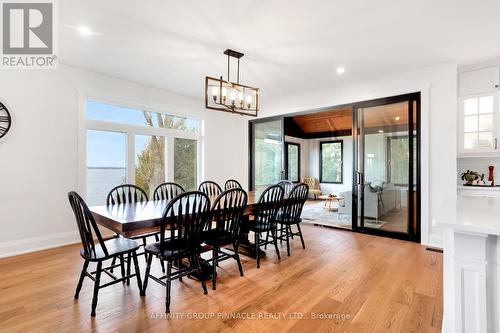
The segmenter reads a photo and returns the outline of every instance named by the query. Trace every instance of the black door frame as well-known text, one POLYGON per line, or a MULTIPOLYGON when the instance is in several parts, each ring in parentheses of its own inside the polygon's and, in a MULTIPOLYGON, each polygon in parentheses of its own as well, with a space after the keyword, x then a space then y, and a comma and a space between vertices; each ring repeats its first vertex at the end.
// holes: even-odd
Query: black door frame
POLYGON ((352 230, 359 232, 418 242, 421 240, 421 147, 420 140, 421 136, 420 119, 421 110, 420 105, 420 92, 378 99, 353 104, 353 126, 352 130, 353 148, 353 176, 352 199, 352 230), (364 108, 408 101, 408 127, 409 151, 413 152, 414 137, 417 145, 416 154, 416 180, 417 184, 413 184, 414 173, 413 172, 414 167, 413 158, 409 158, 408 191, 408 226, 407 233, 401 233, 360 226, 357 225, 358 218, 364 216, 363 194, 358 195, 358 182, 364 183, 364 175, 358 176, 358 146, 359 133, 358 122, 358 110, 364 108), (413 199, 414 193, 414 187, 416 192, 417 209, 414 213, 413 199), (413 134, 413 123, 414 115, 416 120, 416 135, 413 134), (415 232, 412 227, 415 222, 416 228, 415 232), (360 213, 358 216, 358 203, 360 207, 360 213), (413 216, 416 216, 416 221, 413 221, 413 216), (414 102, 416 108, 414 111, 414 102))

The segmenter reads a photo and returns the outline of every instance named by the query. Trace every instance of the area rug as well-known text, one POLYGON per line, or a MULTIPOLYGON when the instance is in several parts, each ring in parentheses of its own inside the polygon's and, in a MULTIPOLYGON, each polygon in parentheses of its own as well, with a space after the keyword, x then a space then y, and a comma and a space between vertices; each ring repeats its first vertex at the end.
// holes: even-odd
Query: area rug
MULTIPOLYGON (((333 208, 336 210, 328 210, 324 208, 324 201, 320 201, 304 205, 302 213, 302 219, 304 223, 317 224, 339 227, 344 228, 352 228, 351 215, 345 214, 341 214, 336 211, 338 208, 338 203, 333 203, 333 208)), ((365 225, 366 227, 378 229, 382 227, 385 223, 380 221, 378 222, 374 221, 372 222, 365 220, 365 225)))

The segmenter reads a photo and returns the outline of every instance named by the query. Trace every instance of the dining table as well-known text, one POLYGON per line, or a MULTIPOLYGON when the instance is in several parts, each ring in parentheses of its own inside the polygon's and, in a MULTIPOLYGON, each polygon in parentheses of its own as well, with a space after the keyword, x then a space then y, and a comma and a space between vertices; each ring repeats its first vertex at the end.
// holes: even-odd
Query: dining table
MULTIPOLYGON (((170 200, 156 200, 144 202, 125 203, 110 205, 93 206, 89 208, 97 224, 110 230, 123 237, 129 238, 136 236, 152 234, 159 232, 163 214, 170 200)), ((251 191, 247 193, 247 205, 244 212, 240 227, 240 235, 238 253, 254 258, 258 249, 260 257, 265 257, 265 252, 256 248, 255 244, 250 241, 248 236, 250 223, 249 217, 252 213, 258 201, 262 191, 251 191)), ((212 203, 216 197, 209 197, 212 203)), ((169 229, 167 224, 166 229, 169 229)))

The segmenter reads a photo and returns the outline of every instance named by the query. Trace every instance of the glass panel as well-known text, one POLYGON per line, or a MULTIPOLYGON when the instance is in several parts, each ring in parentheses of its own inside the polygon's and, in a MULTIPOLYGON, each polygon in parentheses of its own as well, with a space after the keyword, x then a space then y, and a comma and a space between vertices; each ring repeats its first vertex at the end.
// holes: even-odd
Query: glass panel
POLYGON ((337 141, 335 142, 321 142, 321 178, 320 182, 329 183, 343 183, 342 174, 343 145, 342 141, 337 141))
POLYGON ((474 115, 478 113, 478 99, 476 98, 472 98, 468 99, 465 99, 464 104, 464 115, 474 115))
POLYGON ((482 148, 489 148, 493 146, 493 137, 492 132, 480 132, 479 135, 478 146, 482 148))
MULTIPOLYGON (((358 208, 358 225, 363 227, 401 233, 408 233, 409 215, 409 205, 414 203, 408 199, 410 195, 409 180, 410 153, 409 148, 409 123, 408 114, 409 102, 405 102, 389 104, 359 109, 358 113, 359 117, 358 159, 359 171, 364 175, 363 180, 358 187, 358 194, 360 198, 358 208)), ((412 157, 415 162, 416 154, 416 141, 414 141, 415 148, 412 157)))
POLYGON ((174 140, 174 181, 183 187, 187 191, 196 190, 197 186, 197 140, 176 138, 174 140))
POLYGON ((86 200, 88 205, 103 205, 110 190, 116 186, 127 182, 127 137, 126 133, 91 130, 87 130, 87 153, 86 170, 87 168, 86 200))
POLYGON ((487 96, 485 97, 481 97, 479 100, 479 113, 482 114, 489 113, 493 113, 493 105, 494 99, 493 101, 493 96, 487 96))
POLYGON ((135 135, 135 181, 136 185, 143 189, 148 195, 151 198, 156 187, 165 181, 165 137, 157 136, 135 135))
POLYGON ((254 184, 255 190, 261 190, 272 184, 274 184, 282 179, 282 172, 283 168, 282 163, 282 149, 283 144, 282 139, 282 120, 275 120, 262 123, 253 123, 253 130, 254 150, 253 154, 254 162, 253 168, 254 176, 254 184))
POLYGON ((464 149, 472 149, 475 147, 477 147, 478 143, 477 141, 478 137, 477 133, 465 133, 464 136, 464 149))
POLYGON ((491 114, 488 114, 484 115, 480 115, 479 118, 479 131, 492 131, 493 127, 493 115, 491 114))
POLYGON ((288 162, 287 164, 288 168, 288 180, 295 182, 299 182, 299 146, 294 144, 288 144, 287 146, 288 152, 287 150, 288 162))
POLYGON ((477 132, 478 130, 478 116, 468 116, 464 117, 464 132, 477 132))
POLYGON ((175 116, 162 113, 139 110, 90 100, 87 100, 86 104, 86 117, 90 119, 115 122, 141 126, 153 127, 179 130, 193 132, 199 132, 199 121, 195 118, 175 116))

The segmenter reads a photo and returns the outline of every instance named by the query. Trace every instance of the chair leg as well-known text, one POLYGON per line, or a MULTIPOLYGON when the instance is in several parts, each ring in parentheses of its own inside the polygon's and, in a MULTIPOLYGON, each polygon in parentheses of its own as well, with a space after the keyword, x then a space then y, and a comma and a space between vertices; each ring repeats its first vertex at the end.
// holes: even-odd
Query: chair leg
POLYGON ((260 259, 259 255, 260 247, 260 235, 258 232, 254 232, 254 236, 256 256, 257 264, 257 268, 260 268, 260 259))
POLYGON ((113 265, 114 267, 116 263, 116 257, 113 257, 111 265, 110 271, 112 274, 114 269, 113 265))
MULTIPOLYGON (((200 262, 198 255, 194 255, 194 260, 198 270, 198 273, 201 277, 202 273, 202 270, 200 262)), ((205 295, 208 293, 205 280, 203 279, 199 279, 201 280, 201 284, 205 295)))
POLYGON ((164 260, 163 262, 161 259, 160 264, 162 268, 162 272, 165 273, 165 269, 164 260))
POLYGON ((81 273, 79 279, 74 297, 76 299, 78 299, 79 295, 79 293, 81 289, 87 268, 88 268, 89 262, 88 260, 85 260, 81 273))
POLYGON ((291 235, 291 229, 289 225, 286 225, 286 239, 287 251, 287 255, 290 256, 290 240, 289 242, 291 235))
MULTIPOLYGON (((125 270, 124 258, 123 255, 119 255, 120 264, 121 274, 122 278, 125 278, 126 277, 125 270)), ((126 283, 126 280, 124 280, 123 283, 126 283)))
POLYGON ((279 260, 281 259, 280 257, 280 253, 278 248, 277 239, 277 229, 273 228, 271 228, 272 238, 273 236, 273 241, 276 251, 279 260))
POLYGON ((166 292, 165 305, 166 309, 165 311, 166 313, 170 313, 170 309, 171 287, 171 277, 172 265, 172 261, 170 260, 167 261, 166 280, 166 292))
POLYGON ((148 255, 146 252, 145 256, 146 256, 147 263, 144 282, 143 287, 140 293, 141 296, 145 296, 146 294, 146 290, 149 278, 150 271, 151 267, 151 263, 153 258, 153 255, 151 254, 148 255))
POLYGON ((239 255, 238 251, 238 247, 239 247, 237 243, 234 243, 233 245, 235 256, 235 258, 237 262, 240 273, 240 276, 243 276, 243 270, 239 255))
POLYGON ((100 279, 102 267, 102 263, 100 260, 97 265, 96 273, 95 277, 94 290, 93 294, 92 307, 91 316, 95 318, 96 313, 95 311, 97 306, 98 296, 99 287, 100 283, 100 279))
POLYGON ((264 249, 268 250, 267 249, 267 245, 269 236, 269 231, 267 231, 266 238, 266 243, 264 245, 264 249))
POLYGON ((299 222, 298 224, 297 222, 297 226, 299 233, 299 234, 301 241, 303 249, 305 249, 305 245, 302 233, 300 226, 299 222))
POLYGON ((212 289, 215 290, 216 290, 216 277, 217 273, 216 269, 218 265, 218 249, 217 247, 213 247, 212 252, 212 264, 213 268, 212 277, 212 289))
POLYGON ((126 272, 127 276, 126 283, 128 285, 130 285, 130 273, 131 259, 131 255, 132 254, 128 253, 127 258, 127 274, 126 272))
MULTIPOLYGON (((132 255, 134 263, 134 268, 136 276, 137 284, 141 295, 142 291, 142 283, 141 279, 139 266, 136 252, 132 252, 132 255)), ((129 266, 128 275, 130 275, 130 253, 129 256, 129 266)), ((129 279, 128 280, 129 282, 129 279)))
POLYGON ((279 228, 280 234, 280 244, 282 243, 283 239, 283 225, 277 224, 281 227, 279 228))

